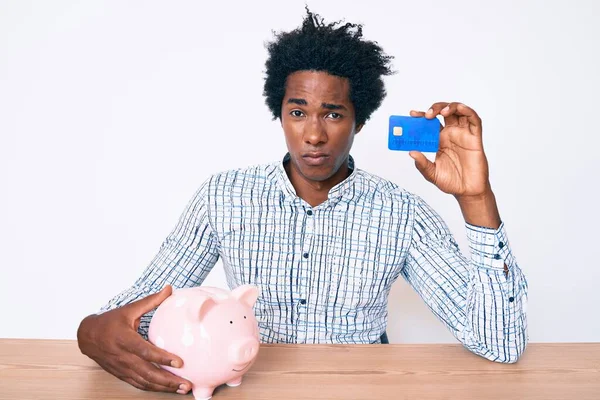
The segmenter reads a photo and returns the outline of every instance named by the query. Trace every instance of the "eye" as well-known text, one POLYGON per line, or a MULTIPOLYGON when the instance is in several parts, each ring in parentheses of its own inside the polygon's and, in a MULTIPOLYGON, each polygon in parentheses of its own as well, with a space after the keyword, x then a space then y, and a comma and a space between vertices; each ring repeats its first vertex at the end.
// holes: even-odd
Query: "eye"
POLYGON ((230 324, 233 324, 233 321, 230 321, 230 324))
POLYGON ((244 316, 244 319, 246 319, 246 316, 244 316))
POLYGON ((289 113, 294 117, 300 118, 305 115, 304 114, 302 111, 298 110, 293 110, 289 113))
POLYGON ((341 114, 333 112, 334 113, 330 113, 329 116, 333 119, 341 119, 343 116, 341 114))

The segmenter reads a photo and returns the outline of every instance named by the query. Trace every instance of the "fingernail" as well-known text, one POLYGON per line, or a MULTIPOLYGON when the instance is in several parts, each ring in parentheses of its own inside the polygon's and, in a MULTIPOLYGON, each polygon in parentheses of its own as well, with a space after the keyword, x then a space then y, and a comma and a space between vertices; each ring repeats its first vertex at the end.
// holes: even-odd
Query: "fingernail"
POLYGON ((433 109, 431 108, 426 112, 429 114, 433 113, 433 109))
POLYGON ((176 360, 172 360, 170 364, 172 367, 179 368, 181 367, 181 363, 180 362, 176 360))
POLYGON ((446 112, 449 111, 449 106, 446 106, 442 111, 442 112, 446 112))
POLYGON ((179 390, 178 388, 177 393, 184 394, 186 394, 189 390, 187 386, 188 385, 182 384, 179 386, 179 390))

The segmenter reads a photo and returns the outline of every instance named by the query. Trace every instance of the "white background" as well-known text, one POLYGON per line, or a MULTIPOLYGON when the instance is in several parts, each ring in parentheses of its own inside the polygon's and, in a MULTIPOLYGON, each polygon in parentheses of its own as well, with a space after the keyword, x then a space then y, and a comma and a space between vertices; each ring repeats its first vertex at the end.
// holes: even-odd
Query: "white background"
MULTIPOLYGON (((199 184, 213 172, 281 159, 286 149, 280 124, 272 120, 262 97, 265 44, 273 32, 298 27, 304 14, 304 1, 13 1, 0 1, 0 337, 49 338, 74 338, 79 321, 133 282, 154 255, 199 184)), ((435 101, 461 101, 476 109, 484 121, 484 143, 491 169, 491 180, 515 255, 530 284, 529 315, 530 341, 600 341, 599 260, 598 164, 600 143, 597 114, 600 81, 598 1, 427 1, 409 2, 328 0, 307 2, 311 9, 328 19, 364 23, 365 38, 378 41, 394 59, 395 75, 385 80, 389 95, 355 141, 353 152, 358 167, 392 180, 425 198, 448 222, 464 252, 468 251, 462 217, 456 202, 423 179, 406 153, 387 151, 387 121, 390 114, 407 114, 411 108, 426 109, 435 101)), ((450 342, 454 340, 403 280, 396 283, 389 304, 391 342, 450 342)), ((205 284, 226 287, 222 266, 218 263, 205 284)))

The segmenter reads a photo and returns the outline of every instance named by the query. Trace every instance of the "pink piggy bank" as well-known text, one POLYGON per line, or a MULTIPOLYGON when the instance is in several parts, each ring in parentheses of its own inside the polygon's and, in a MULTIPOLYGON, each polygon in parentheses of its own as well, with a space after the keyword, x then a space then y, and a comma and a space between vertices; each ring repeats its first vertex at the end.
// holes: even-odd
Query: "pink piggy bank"
POLYGON ((148 333, 149 341, 155 345, 182 358, 184 364, 182 368, 161 367, 192 382, 192 390, 196 400, 211 398, 215 388, 225 383, 233 387, 241 384, 243 375, 248 371, 256 359, 259 349, 258 325, 253 310, 259 292, 255 286, 243 285, 231 291, 209 287, 195 287, 175 290, 156 310, 151 320, 148 333))

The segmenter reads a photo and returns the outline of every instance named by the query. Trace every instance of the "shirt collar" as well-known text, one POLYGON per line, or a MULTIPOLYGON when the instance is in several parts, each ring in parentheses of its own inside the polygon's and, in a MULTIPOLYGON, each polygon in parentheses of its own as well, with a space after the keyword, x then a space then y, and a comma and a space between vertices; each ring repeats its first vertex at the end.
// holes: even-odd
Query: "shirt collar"
MULTIPOLYGON (((279 186, 283 192, 285 199, 291 202, 301 200, 297 195, 295 190, 289 178, 285 169, 285 164, 290 161, 291 157, 288 151, 281 161, 277 162, 277 174, 279 186)), ((351 171, 350 175, 344 180, 333 187, 329 192, 327 202, 338 202, 346 192, 352 188, 356 181, 357 171, 353 157, 349 154, 348 166, 351 171)))

